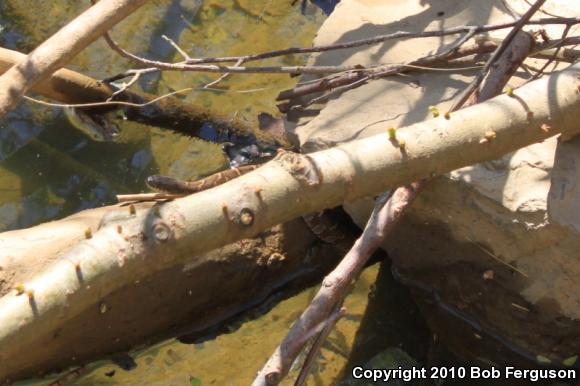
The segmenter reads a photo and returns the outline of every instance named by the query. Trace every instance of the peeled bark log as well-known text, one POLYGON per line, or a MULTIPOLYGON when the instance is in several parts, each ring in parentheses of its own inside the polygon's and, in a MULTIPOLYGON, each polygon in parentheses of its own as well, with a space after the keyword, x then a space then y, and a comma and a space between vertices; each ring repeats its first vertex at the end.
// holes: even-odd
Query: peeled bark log
POLYGON ((179 264, 192 255, 200 255, 219 246, 258 234, 262 230, 304 214, 384 191, 391 188, 467 165, 493 159, 517 149, 561 133, 570 136, 580 133, 580 99, 579 92, 580 64, 529 84, 517 90, 510 96, 504 95, 454 113, 447 119, 441 117, 397 130, 395 139, 385 133, 348 143, 335 148, 306 155, 282 153, 273 161, 253 172, 213 189, 145 210, 133 211, 126 207, 109 214, 98 231, 66 253, 55 264, 25 284, 21 295, 9 294, 0 299, 0 379, 5 379, 29 362, 31 351, 54 334, 62 324, 97 304, 105 296, 144 277, 179 264))
MULTIPOLYGON (((191 256, 182 262, 125 285, 110 294, 103 294, 99 301, 76 316, 62 321, 52 334, 47 334, 37 342, 23 363, 11 362, 11 380, 36 376, 65 369, 69 366, 81 365, 131 350, 135 347, 186 334, 188 341, 209 338, 227 328, 227 322, 254 306, 262 304, 271 297, 281 299, 318 281, 337 261, 339 256, 330 244, 326 244, 310 249, 317 241, 304 222, 298 219, 262 232, 255 238, 242 240, 198 256, 191 256)), ((103 217, 120 207, 111 206, 87 210, 66 218, 26 229, 6 232, 0 235, 0 294, 5 295, 19 283, 24 282, 51 264, 65 251, 84 238, 84 234, 78 231, 90 227, 95 230, 103 217)), ((137 205, 143 210, 150 208, 151 203, 137 205)))

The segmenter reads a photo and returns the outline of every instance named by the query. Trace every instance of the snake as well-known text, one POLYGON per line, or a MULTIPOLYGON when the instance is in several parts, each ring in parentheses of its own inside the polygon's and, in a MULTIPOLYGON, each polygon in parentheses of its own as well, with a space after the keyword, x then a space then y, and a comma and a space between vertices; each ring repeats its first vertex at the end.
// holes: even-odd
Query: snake
POLYGON ((209 189, 227 182, 237 177, 250 172, 258 168, 260 165, 253 164, 228 169, 197 180, 190 181, 182 180, 167 176, 161 175, 152 175, 146 178, 147 185, 155 190, 167 193, 180 194, 191 194, 200 192, 209 189))
POLYGON ((71 125, 92 139, 99 142, 109 142, 114 140, 119 134, 119 129, 115 124, 111 123, 103 116, 96 114, 89 114, 79 109, 69 106, 65 106, 63 109, 65 116, 71 125))

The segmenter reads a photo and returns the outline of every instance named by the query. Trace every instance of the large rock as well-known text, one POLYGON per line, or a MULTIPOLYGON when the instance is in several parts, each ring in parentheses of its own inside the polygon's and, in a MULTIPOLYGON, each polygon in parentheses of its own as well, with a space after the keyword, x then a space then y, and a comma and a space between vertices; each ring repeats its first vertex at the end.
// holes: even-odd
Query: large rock
MULTIPOLYGON (((580 353, 580 238, 579 171, 580 139, 563 142, 553 138, 520 150, 495 161, 459 169, 430 183, 401 224, 384 245, 393 259, 400 279, 430 299, 423 307, 433 327, 457 350, 472 357, 481 357, 484 347, 502 345, 506 354, 489 358, 499 363, 513 363, 512 352, 539 364, 576 365, 574 357, 580 353), (449 322, 447 316, 462 319, 477 331, 469 330, 469 340, 454 341, 453 335, 445 332, 449 322)), ((304 151, 310 151, 384 131, 389 127, 403 127, 429 118, 428 106, 437 105, 442 112, 448 109, 454 96, 464 89, 478 70, 456 70, 450 71, 425 71, 373 81, 329 101, 318 113, 292 114, 289 118, 292 132, 304 151)), ((396 1, 346 0, 341 2, 319 31, 315 44, 343 42, 399 31, 422 31, 468 24, 486 24, 512 20, 530 7, 524 0, 506 2, 487 0, 396 1)), ((458 36, 407 40, 393 40, 379 45, 322 53, 312 57, 311 63, 319 65, 340 65, 402 63, 437 51, 453 42, 458 36)), ((359 225, 364 225, 372 207, 373 199, 345 203, 345 208, 359 225)), ((561 0, 549 2, 543 9, 548 12, 564 15, 580 15, 580 3, 561 0)), ((551 27, 547 29, 550 36, 558 37, 562 31, 551 27)), ((509 83, 516 87, 522 80, 516 76, 509 83)), ((504 29, 490 35, 500 37, 509 31, 504 29)))

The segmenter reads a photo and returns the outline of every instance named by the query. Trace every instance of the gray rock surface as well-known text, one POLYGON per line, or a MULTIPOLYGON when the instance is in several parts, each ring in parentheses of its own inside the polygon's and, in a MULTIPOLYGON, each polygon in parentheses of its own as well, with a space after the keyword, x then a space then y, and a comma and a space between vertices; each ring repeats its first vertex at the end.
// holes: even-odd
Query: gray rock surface
MULTIPOLYGON (((400 271, 413 280, 440 293, 442 304, 457 310, 502 342, 540 362, 546 358, 556 364, 580 352, 580 237, 580 186, 580 139, 563 142, 556 137, 517 151, 495 161, 463 168, 436 179, 420 197, 401 225, 384 245, 400 271)), ((300 114, 289 117, 291 129, 304 151, 311 151, 384 131, 389 127, 403 127, 429 118, 429 105, 438 106, 440 111, 446 111, 455 95, 465 88, 478 69, 460 70, 449 71, 421 71, 373 81, 344 93, 322 106, 314 106, 310 110, 321 109, 318 114, 300 114)), ((412 31, 447 28, 467 24, 486 24, 512 20, 530 7, 525 1, 461 0, 428 1, 424 0, 401 1, 343 0, 320 30, 314 44, 327 44, 354 40, 401 30, 412 31)), ((393 40, 379 45, 322 53, 311 57, 311 63, 321 65, 340 65, 402 63, 442 49, 456 40, 458 36, 406 40, 393 40)), ((359 225, 365 225, 374 200, 369 199, 345 203, 345 208, 359 225)), ((543 11, 563 15, 580 15, 580 2, 554 0, 547 3, 543 11)), ((515 88, 526 75, 523 71, 509 82, 515 88)), ((560 37, 561 29, 549 27, 548 35, 560 37)), ((505 30, 492 33, 495 38, 507 34, 505 30)), ((538 65, 538 60, 529 60, 531 66, 538 65)))

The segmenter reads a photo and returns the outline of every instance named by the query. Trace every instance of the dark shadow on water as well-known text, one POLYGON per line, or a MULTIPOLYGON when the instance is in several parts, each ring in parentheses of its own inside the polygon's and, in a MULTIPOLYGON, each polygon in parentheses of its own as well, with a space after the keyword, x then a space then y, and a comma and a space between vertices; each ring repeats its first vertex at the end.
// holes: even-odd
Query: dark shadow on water
POLYGON ((389 260, 384 260, 381 264, 374 291, 369 294, 369 302, 357 333, 349 359, 345 367, 346 374, 342 374, 344 378, 348 378, 353 368, 357 366, 363 366, 378 354, 389 348, 396 348, 406 353, 417 362, 424 363, 426 356, 430 334, 429 330, 418 309, 411 298, 409 290, 393 278, 390 268, 391 264, 389 260))

